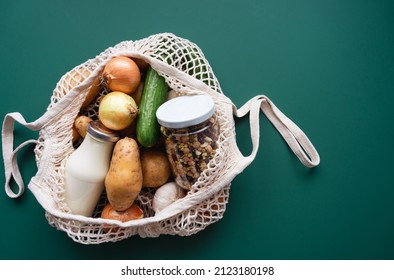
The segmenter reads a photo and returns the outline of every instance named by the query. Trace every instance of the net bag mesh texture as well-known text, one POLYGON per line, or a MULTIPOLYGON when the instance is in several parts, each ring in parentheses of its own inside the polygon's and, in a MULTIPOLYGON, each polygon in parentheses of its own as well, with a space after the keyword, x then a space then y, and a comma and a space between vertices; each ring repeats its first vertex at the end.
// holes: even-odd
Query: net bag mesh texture
POLYGON ((35 153, 38 171, 35 177, 30 181, 29 187, 46 211, 45 215, 50 225, 67 233, 74 241, 85 244, 94 244, 119 241, 134 235, 145 237, 156 237, 162 234, 186 236, 197 233, 223 217, 228 200, 231 181, 239 171, 233 171, 242 157, 236 145, 232 102, 223 94, 218 81, 204 55, 196 44, 167 32, 134 41, 125 41, 107 49, 94 58, 76 67, 62 77, 54 90, 46 113, 51 116, 40 131, 35 153), (76 116, 80 113, 97 120, 99 98, 108 93, 103 87, 98 96, 88 107, 81 110, 81 105, 93 82, 101 73, 106 63, 113 56, 125 55, 146 61, 165 79, 170 88, 183 94, 208 94, 213 98, 220 127, 216 153, 191 189, 184 198, 178 200, 156 215, 152 208, 152 200, 155 189, 143 188, 136 202, 144 211, 145 218, 124 223, 100 218, 101 211, 106 202, 106 196, 104 191, 92 217, 73 215, 65 202, 65 164, 68 157, 75 149, 72 140, 72 127, 76 116))

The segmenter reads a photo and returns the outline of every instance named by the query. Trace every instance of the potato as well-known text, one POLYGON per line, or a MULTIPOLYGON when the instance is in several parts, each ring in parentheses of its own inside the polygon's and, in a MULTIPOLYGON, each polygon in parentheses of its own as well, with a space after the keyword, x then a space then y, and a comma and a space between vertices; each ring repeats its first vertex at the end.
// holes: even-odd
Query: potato
POLYGON ((170 164, 167 157, 166 153, 156 149, 146 149, 141 152, 141 161, 143 177, 143 186, 148 187, 153 187, 151 188, 159 187, 165 184, 168 180, 171 174, 170 164))
POLYGON ((147 62, 142 59, 133 57, 132 59, 138 66, 141 72, 145 72, 147 69, 149 65, 147 62))
POLYGON ((74 122, 74 125, 81 137, 84 138, 86 137, 86 135, 89 123, 93 120, 91 118, 86 116, 81 115, 77 117, 74 122))
POLYGON ((80 135, 78 131, 75 126, 76 125, 73 125, 72 130, 72 142, 75 143, 79 140, 81 136, 80 135))
POLYGON ((100 78, 98 77, 93 83, 88 93, 87 94, 83 103, 81 106, 81 108, 85 108, 98 96, 100 89, 100 78))
MULTIPOLYGON (((81 67, 74 69, 68 73, 67 74, 61 81, 61 87, 60 89, 64 95, 65 95, 75 87, 81 83, 86 79, 88 78, 91 73, 88 69, 85 68, 85 66, 81 66, 81 67)), ((96 78, 89 90, 81 107, 84 108, 88 106, 98 95, 100 90, 100 78, 96 78)))
POLYGON ((138 196, 141 190, 143 181, 143 177, 140 159, 140 155, 138 145, 134 139, 126 137, 120 140, 116 143, 114 148, 109 170, 105 179, 105 188, 109 202, 116 211, 124 211, 130 207, 138 196))

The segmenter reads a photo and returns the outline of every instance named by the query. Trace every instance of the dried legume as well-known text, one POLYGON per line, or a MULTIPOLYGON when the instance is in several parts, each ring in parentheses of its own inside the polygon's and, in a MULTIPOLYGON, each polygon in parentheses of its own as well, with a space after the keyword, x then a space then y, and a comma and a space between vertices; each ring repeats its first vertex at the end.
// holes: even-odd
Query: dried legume
POLYGON ((217 143, 219 132, 219 126, 215 113, 208 120, 198 125, 187 127, 189 128, 175 129, 161 127, 162 132, 166 137, 166 141, 165 141, 167 154, 174 174, 176 183, 183 188, 189 190, 194 183, 196 182, 200 175, 207 167, 209 162, 215 154, 217 149, 217 143))

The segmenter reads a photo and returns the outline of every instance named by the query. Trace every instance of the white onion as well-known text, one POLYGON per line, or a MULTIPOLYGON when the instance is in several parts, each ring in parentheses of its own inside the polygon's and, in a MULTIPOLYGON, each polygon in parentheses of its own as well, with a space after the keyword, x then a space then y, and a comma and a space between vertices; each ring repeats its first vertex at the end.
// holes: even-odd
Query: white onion
POLYGON ((126 128, 131 125, 133 121, 137 115, 138 109, 137 105, 132 97, 122 92, 112 92, 104 96, 100 103, 98 115, 100 120, 103 124, 106 127, 113 130, 121 130, 126 128))

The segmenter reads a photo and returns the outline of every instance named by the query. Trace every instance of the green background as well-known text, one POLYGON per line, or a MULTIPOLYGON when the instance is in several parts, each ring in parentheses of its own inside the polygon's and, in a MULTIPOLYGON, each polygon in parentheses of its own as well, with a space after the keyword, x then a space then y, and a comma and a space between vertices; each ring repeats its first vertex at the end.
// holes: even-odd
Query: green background
MULTIPOLYGON (((311 171, 300 163, 267 119, 261 114, 261 130, 260 149, 254 162, 232 182, 229 204, 223 219, 191 237, 163 236, 152 239, 135 236, 121 242, 87 246, 75 243, 64 233, 48 225, 42 208, 28 189, 20 199, 12 200, 2 191, 0 195, 1 227, 0 234, 0 259, 394 259, 394 185, 393 172, 394 34, 394 1, 339 0, 325 1, 291 0, 215 1, 202 0, 194 1, 43 1, 2 0, 0 4, 0 47, 1 115, 14 111, 20 111, 28 121, 33 121, 46 111, 53 90, 61 76, 72 68, 121 41, 140 39, 156 33, 170 32, 193 41, 202 49, 218 78, 224 92, 238 107, 257 94, 266 94, 283 112, 303 129, 320 153, 321 165, 311 171)), ((20 152, 19 162, 26 185, 37 170, 31 147, 20 152)), ((242 151, 247 155, 251 150, 248 121, 246 117, 236 122, 237 140, 242 151)), ((15 144, 39 135, 18 125, 15 129, 15 144)))

